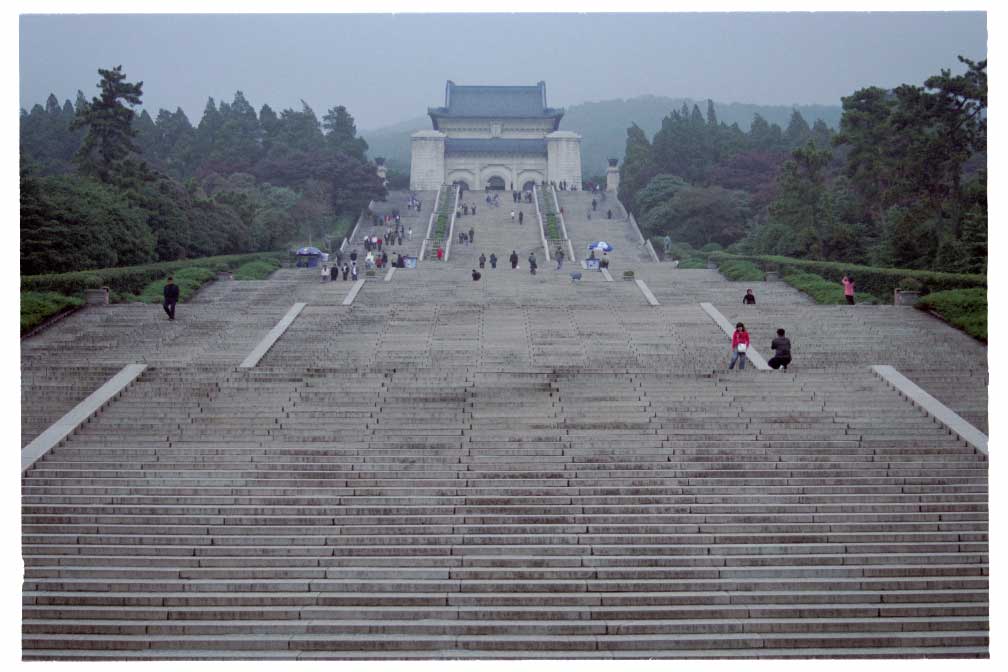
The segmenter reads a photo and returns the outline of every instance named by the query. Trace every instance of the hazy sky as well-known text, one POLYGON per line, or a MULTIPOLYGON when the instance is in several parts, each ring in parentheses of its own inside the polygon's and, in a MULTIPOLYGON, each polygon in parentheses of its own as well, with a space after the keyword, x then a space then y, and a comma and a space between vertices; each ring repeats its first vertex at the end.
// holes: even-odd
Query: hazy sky
POLYGON ((122 64, 130 81, 144 81, 144 107, 155 117, 158 109, 182 107, 194 125, 199 121, 208 98, 230 100, 239 89, 257 110, 266 102, 277 111, 307 101, 320 117, 330 107, 343 103, 356 118, 358 129, 371 129, 425 114, 427 107, 442 104, 445 79, 461 84, 532 84, 544 78, 551 106, 649 94, 765 104, 840 104, 840 97, 868 85, 918 84, 944 67, 960 73, 957 54, 979 61, 987 56, 987 16, 982 12, 884 13, 628 14, 169 15, 22 15, 20 22, 20 106, 29 108, 54 92, 61 102, 82 90, 89 98, 96 94, 97 68, 122 64))

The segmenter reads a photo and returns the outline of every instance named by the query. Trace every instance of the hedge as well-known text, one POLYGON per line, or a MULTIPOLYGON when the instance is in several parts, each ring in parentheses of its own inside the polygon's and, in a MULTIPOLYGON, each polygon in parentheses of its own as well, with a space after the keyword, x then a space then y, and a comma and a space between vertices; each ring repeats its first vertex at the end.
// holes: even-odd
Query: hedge
MULTIPOLYGON (((783 276, 783 280, 788 284, 811 297, 817 304, 847 304, 842 285, 828 280, 819 275, 807 273, 789 273, 783 276)), ((868 292, 856 292, 856 303, 876 304, 880 303, 878 298, 868 292)))
POLYGON ((952 290, 933 293, 920 299, 915 305, 917 309, 932 311, 938 314, 946 321, 977 339, 987 342, 987 293, 985 289, 975 288, 969 289, 952 290))
POLYGON ((764 272, 752 262, 743 260, 729 260, 721 263, 718 270, 723 275, 730 280, 737 281, 762 281, 766 278, 764 272))
POLYGON ((238 267, 234 272, 234 279, 239 281, 244 280, 262 280, 268 277, 280 267, 280 262, 276 259, 260 259, 247 262, 238 267))
POLYGON ((286 254, 282 252, 271 252, 236 255, 227 255, 194 259, 187 259, 141 265, 56 274, 21 276, 21 291, 54 292, 70 296, 80 295, 84 289, 106 287, 120 294, 138 294, 150 283, 164 280, 166 276, 188 267, 204 267, 214 271, 233 269, 251 261, 262 260, 279 260, 286 254))
POLYGON ((21 292, 20 299, 20 332, 24 334, 39 325, 47 319, 72 308, 83 305, 83 299, 75 297, 70 297, 54 292, 21 292))
POLYGON ((779 270, 782 275, 797 273, 812 273, 839 284, 844 274, 849 273, 856 283, 857 293, 866 292, 884 298, 886 302, 891 303, 894 291, 906 277, 921 282, 923 293, 966 288, 986 288, 987 276, 979 274, 960 274, 921 270, 894 268, 884 268, 834 262, 807 260, 771 255, 741 255, 722 252, 711 252, 706 256, 719 265, 728 261, 741 260, 752 262, 764 270, 779 270))

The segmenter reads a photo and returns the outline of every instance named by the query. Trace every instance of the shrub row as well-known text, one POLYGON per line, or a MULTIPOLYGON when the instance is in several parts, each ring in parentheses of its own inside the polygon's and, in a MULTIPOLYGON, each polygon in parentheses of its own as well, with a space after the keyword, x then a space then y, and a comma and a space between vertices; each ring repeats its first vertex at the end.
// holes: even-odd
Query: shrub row
POLYGON ((987 289, 975 288, 968 289, 950 290, 932 293, 920 299, 915 305, 917 309, 932 311, 939 314, 941 318, 972 336, 982 341, 987 342, 987 289))
POLYGON ((434 227, 431 235, 433 239, 444 240, 446 236, 454 204, 455 188, 442 188, 441 193, 441 200, 438 206, 434 227))
POLYGON ((234 280, 260 280, 265 279, 281 266, 279 259, 260 259, 243 264, 234 271, 234 280))
MULTIPOLYGON (((179 286, 181 302, 186 302, 205 284, 216 277, 216 272, 206 267, 194 266, 181 269, 175 272, 173 278, 174 283, 179 286)), ((147 284, 138 295, 134 294, 119 294, 114 297, 112 301, 138 301, 148 303, 161 303, 163 299, 164 278, 160 278, 147 284)))
POLYGON ((706 255, 719 265, 730 260, 741 260, 750 261, 765 270, 779 270, 782 275, 798 273, 813 273, 837 284, 846 273, 855 280, 857 293, 865 292, 886 298, 885 302, 891 302, 894 290, 901 285, 902 281, 911 279, 919 282, 923 293, 975 287, 986 288, 987 276, 978 274, 961 274, 909 269, 875 267, 835 262, 807 260, 768 255, 739 255, 716 251, 706 255))
MULTIPOLYGON (((809 273, 790 273, 783 276, 783 280, 788 284, 810 296, 817 304, 846 304, 843 288, 840 284, 826 279, 821 276, 809 273)), ((866 292, 856 292, 856 303, 879 304, 878 298, 866 292)))
POLYGON ((764 280, 765 276, 764 272, 752 262, 744 260, 728 260, 720 263, 718 271, 723 275, 730 280, 739 281, 760 281, 764 280))
POLYGON ((37 292, 29 291, 20 293, 20 329, 21 335, 33 329, 49 318, 67 310, 83 304, 83 299, 76 297, 70 297, 54 292, 37 292))
POLYGON ((164 280, 167 275, 174 274, 184 268, 201 267, 214 271, 231 270, 251 261, 260 260, 280 260, 286 253, 273 252, 236 255, 229 255, 172 261, 132 266, 66 273, 25 276, 21 276, 21 291, 54 292, 69 296, 78 296, 87 288, 107 287, 119 294, 140 294, 149 283, 164 280))

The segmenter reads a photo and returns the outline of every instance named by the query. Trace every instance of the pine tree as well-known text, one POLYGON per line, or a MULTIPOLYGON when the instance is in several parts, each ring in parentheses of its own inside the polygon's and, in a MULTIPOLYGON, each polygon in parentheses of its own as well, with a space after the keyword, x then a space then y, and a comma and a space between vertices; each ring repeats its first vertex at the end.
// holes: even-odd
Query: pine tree
POLYGON ((110 70, 99 69, 100 80, 97 86, 101 89, 101 95, 94 98, 79 110, 71 129, 86 128, 87 132, 76 158, 82 170, 96 173, 103 181, 107 181, 115 164, 138 150, 133 140, 136 134, 131 124, 135 114, 127 105, 140 105, 143 82, 127 83, 121 65, 110 70))
POLYGON ((712 128, 718 126, 718 120, 716 114, 714 105, 712 100, 708 98, 707 105, 707 124, 712 128))

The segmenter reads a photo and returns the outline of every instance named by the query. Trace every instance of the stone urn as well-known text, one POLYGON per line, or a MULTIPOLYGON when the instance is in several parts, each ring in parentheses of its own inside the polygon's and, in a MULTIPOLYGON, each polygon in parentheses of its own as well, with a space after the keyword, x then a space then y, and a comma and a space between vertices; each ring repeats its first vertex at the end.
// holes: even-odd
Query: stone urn
POLYGON ((102 287, 100 288, 85 289, 84 293, 86 305, 109 305, 109 287, 102 287))

